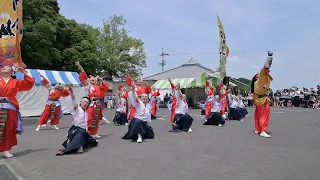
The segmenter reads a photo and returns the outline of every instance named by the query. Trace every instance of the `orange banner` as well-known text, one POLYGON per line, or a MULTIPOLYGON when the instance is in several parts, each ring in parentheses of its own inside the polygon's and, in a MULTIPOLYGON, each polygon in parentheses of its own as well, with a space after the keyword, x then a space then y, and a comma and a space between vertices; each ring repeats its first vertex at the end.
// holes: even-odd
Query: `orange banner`
POLYGON ((22 67, 26 67, 22 61, 20 47, 20 43, 22 39, 22 28, 23 24, 22 13, 22 0, 0 0, 0 67, 17 63, 22 67))

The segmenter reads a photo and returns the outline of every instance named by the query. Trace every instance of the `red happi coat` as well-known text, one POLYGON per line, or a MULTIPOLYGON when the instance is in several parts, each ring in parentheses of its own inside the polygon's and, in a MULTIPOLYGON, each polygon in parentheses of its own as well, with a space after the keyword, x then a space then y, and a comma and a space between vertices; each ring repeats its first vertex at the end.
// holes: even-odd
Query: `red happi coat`
POLYGON ((3 141, 0 145, 0 152, 12 150, 10 149, 14 146, 17 145, 17 140, 16 136, 17 132, 16 129, 18 125, 18 118, 19 104, 16 98, 16 95, 20 92, 31 90, 35 82, 35 79, 27 75, 24 75, 24 79, 22 80, 14 79, 10 78, 8 82, 5 82, 4 78, 0 76, 0 97, 8 99, 12 105, 17 109, 15 110, 9 110, 6 125, 4 130, 4 134, 3 141))
POLYGON ((221 84, 219 85, 220 91, 220 95, 221 93, 220 97, 222 105, 221 111, 221 115, 224 115, 227 109, 227 98, 226 100, 228 93, 228 92, 225 88, 223 84, 221 84))
POLYGON ((152 105, 151 103, 152 107, 151 112, 153 116, 156 116, 157 108, 157 104, 156 97, 159 97, 160 96, 160 92, 159 91, 155 91, 153 92, 152 93, 152 105))
MULTIPOLYGON (((69 95, 70 93, 68 90, 64 89, 58 90, 60 89, 53 88, 50 83, 47 79, 43 78, 43 79, 41 82, 47 89, 49 92, 49 99, 59 100, 61 97, 65 97, 69 95)), ((45 107, 45 108, 38 122, 38 126, 39 125, 47 124, 47 122, 50 117, 51 113, 51 109, 50 104, 46 104, 45 107)), ((60 106, 56 106, 54 119, 51 119, 51 125, 55 125, 59 124, 59 120, 61 117, 60 118, 61 104, 60 106)))
MULTIPOLYGON (((79 78, 81 82, 83 85, 88 87, 88 95, 91 101, 94 98, 104 98, 105 95, 109 89, 109 84, 108 84, 104 82, 103 81, 101 85, 93 84, 91 84, 87 75, 84 71, 79 74, 79 78)), ((98 132, 99 124, 97 121, 96 124, 92 124, 93 122, 94 117, 95 113, 96 102, 90 104, 87 110, 88 116, 88 132, 92 135, 96 135, 98 132), (89 127, 92 125, 94 125, 94 127, 89 127)), ((100 109, 98 113, 98 119, 99 121, 102 120, 103 115, 102 114, 102 107, 103 105, 101 103, 100 108, 100 109)))
MULTIPOLYGON (((177 100, 174 94, 172 97, 173 99, 171 111, 171 115, 170 122, 172 125, 174 122, 175 113, 177 106, 177 100)), ((172 83, 170 83, 171 87, 171 89, 175 89, 176 88, 174 84, 172 83)))
POLYGON ((209 81, 207 79, 206 84, 206 91, 207 97, 206 106, 205 115, 207 116, 211 113, 212 105, 212 101, 214 93, 214 88, 212 87, 211 86, 209 81))

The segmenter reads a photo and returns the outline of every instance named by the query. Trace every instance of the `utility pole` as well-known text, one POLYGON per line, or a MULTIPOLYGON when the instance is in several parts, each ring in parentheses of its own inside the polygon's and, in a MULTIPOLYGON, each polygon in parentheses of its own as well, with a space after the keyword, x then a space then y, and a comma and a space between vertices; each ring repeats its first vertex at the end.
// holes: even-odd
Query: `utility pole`
POLYGON ((164 61, 164 56, 169 56, 169 54, 168 53, 164 53, 163 51, 163 47, 162 49, 162 53, 158 56, 162 56, 162 60, 160 64, 159 62, 159 65, 162 66, 162 73, 164 71, 164 67, 166 64, 165 59, 164 61))

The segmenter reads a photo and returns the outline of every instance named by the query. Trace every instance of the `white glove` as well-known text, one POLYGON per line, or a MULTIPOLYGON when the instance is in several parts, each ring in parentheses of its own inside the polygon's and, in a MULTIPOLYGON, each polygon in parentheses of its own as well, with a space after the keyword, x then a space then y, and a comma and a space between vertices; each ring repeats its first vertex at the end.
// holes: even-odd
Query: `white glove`
POLYGON ((272 56, 268 56, 266 59, 266 60, 264 64, 265 68, 269 69, 271 67, 273 58, 272 56))

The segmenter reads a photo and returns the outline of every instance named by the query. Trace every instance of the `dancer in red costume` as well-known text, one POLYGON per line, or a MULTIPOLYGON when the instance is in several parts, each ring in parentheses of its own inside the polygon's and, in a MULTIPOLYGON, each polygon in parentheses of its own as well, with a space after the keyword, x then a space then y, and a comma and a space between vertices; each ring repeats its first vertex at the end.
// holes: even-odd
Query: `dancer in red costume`
POLYGON ((101 121, 103 116, 102 113, 102 103, 99 98, 104 98, 104 96, 109 89, 109 85, 107 83, 103 82, 101 78, 92 76, 89 78, 82 67, 79 62, 76 62, 76 65, 81 72, 79 75, 79 78, 81 82, 86 88, 89 97, 91 102, 87 110, 88 114, 88 131, 91 136, 96 139, 100 138, 102 137, 98 135, 99 121, 101 121), (98 81, 100 81, 101 85, 98 84, 98 81))
POLYGON ((168 80, 169 80, 172 91, 173 96, 172 97, 172 102, 170 103, 171 105, 170 104, 171 108, 171 111, 170 124, 174 124, 174 119, 177 106, 177 100, 175 96, 174 97, 176 87, 171 81, 170 77, 168 80))
MULTIPOLYGON (((148 95, 151 93, 151 86, 149 86, 147 82, 144 81, 144 82, 140 79, 137 80, 135 84, 134 83, 133 79, 130 77, 129 72, 126 72, 126 82, 129 87, 132 87, 134 85, 137 96, 139 97, 144 93, 148 95), (142 86, 143 82, 145 85, 145 87, 142 86)), ((128 120, 130 121, 135 117, 136 111, 135 107, 131 105, 130 115, 129 116, 128 120)))
POLYGON ((34 131, 39 131, 41 127, 45 127, 48 122, 49 117, 51 121, 51 124, 56 130, 60 129, 56 126, 59 124, 59 120, 63 115, 62 109, 61 108, 61 104, 59 100, 61 97, 65 97, 69 95, 70 93, 67 89, 63 89, 60 83, 53 87, 50 83, 44 76, 40 74, 40 75, 42 79, 41 83, 44 85, 49 92, 49 97, 45 106, 45 108, 38 122, 38 126, 36 130, 34 131))
POLYGON ((205 103, 206 107, 205 116, 209 116, 210 112, 211 114, 212 105, 213 97, 215 90, 216 89, 212 86, 211 85, 209 81, 208 80, 207 78, 206 83, 205 91, 207 95, 206 104, 205 103))
POLYGON ((28 75, 27 76, 27 72, 16 64, 13 66, 6 66, 1 68, 0 73, 0 152, 3 152, 3 156, 9 158, 14 156, 9 152, 13 146, 17 145, 17 141, 16 134, 22 134, 23 130, 22 125, 22 118, 19 111, 19 104, 16 98, 17 93, 30 90, 33 86, 36 80, 28 75), (12 73, 14 68, 24 74, 24 79, 20 80, 11 78, 12 73))
POLYGON ((263 68, 261 70, 259 74, 256 74, 254 78, 252 83, 251 90, 254 96, 253 95, 255 106, 255 133, 261 135, 259 136, 268 138, 272 137, 267 133, 268 126, 270 119, 270 100, 268 96, 268 91, 270 87, 270 84, 273 79, 270 75, 269 72, 270 72, 269 68, 271 67, 273 58, 273 53, 269 50, 268 55, 266 61, 263 68))
POLYGON ((157 89, 155 88, 152 89, 151 98, 151 109, 152 107, 151 111, 152 119, 156 119, 156 113, 159 108, 158 109, 157 101, 157 97, 161 96, 160 95, 160 94, 159 90, 155 90, 157 89))
POLYGON ((226 86, 222 84, 219 85, 220 93, 220 100, 222 104, 221 113, 222 116, 225 120, 226 118, 226 117, 225 113, 227 109, 227 98, 226 100, 228 93, 227 89, 226 91, 226 86))

